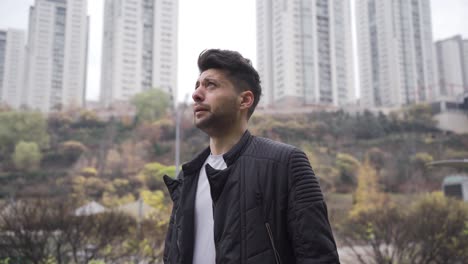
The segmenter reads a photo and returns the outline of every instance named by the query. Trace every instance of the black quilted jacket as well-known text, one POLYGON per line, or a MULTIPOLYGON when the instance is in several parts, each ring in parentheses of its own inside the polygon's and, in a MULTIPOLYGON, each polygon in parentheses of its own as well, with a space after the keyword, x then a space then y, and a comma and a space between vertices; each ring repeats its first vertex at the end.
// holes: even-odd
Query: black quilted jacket
MULTIPOLYGON (((320 187, 308 160, 303 152, 294 147, 251 135, 247 130, 241 139, 224 157, 228 169, 218 171, 208 165, 205 167, 210 185, 214 211, 214 235, 217 264, 263 264, 283 263, 281 264, 339 263, 335 243, 327 215, 327 210, 320 187)), ((210 152, 209 147, 190 162, 182 166, 182 170, 176 180, 166 176, 164 178, 174 204, 165 244, 164 259, 165 264, 192 264, 194 233, 194 204, 199 172, 210 152)))

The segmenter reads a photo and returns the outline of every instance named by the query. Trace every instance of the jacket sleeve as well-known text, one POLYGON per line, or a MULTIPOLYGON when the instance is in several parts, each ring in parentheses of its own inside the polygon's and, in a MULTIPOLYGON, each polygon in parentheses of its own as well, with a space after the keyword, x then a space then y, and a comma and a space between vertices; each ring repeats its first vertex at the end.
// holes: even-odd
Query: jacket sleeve
POLYGON ((328 218, 327 209, 318 181, 310 165, 308 158, 302 151, 295 149, 290 156, 289 167, 289 187, 288 210, 288 231, 296 259, 296 264, 329 263, 339 263, 339 259, 336 246, 328 218))

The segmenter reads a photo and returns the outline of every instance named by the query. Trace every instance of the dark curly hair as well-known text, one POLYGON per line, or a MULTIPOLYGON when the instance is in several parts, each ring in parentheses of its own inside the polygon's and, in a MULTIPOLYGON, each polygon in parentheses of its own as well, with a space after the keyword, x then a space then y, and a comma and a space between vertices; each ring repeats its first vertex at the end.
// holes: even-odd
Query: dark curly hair
POLYGON ((258 73, 254 68, 250 60, 244 57, 237 51, 214 49, 209 49, 201 52, 198 59, 198 66, 200 73, 201 73, 209 69, 218 69, 226 71, 230 80, 239 91, 246 91, 248 90, 252 92, 254 96, 254 101, 248 112, 248 118, 252 115, 261 97, 261 91, 260 78, 258 73))

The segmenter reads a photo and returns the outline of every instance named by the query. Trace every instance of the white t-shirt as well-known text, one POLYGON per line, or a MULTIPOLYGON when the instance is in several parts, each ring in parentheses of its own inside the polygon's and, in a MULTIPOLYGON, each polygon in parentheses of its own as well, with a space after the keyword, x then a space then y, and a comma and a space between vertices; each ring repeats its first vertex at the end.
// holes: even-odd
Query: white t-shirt
POLYGON ((214 231, 213 208, 210 187, 206 173, 205 165, 208 164, 215 169, 220 170, 227 168, 227 166, 223 158, 223 155, 210 155, 203 165, 199 175, 198 184, 195 201, 194 220, 194 247, 193 264, 215 264, 215 258, 214 231))

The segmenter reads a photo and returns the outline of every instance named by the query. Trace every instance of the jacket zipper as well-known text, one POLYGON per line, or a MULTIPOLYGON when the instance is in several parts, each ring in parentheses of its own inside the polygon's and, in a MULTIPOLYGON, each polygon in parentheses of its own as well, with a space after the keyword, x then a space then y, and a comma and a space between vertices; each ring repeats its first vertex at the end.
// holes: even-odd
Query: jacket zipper
MULTIPOLYGON (((174 213, 174 218, 173 227, 171 228, 175 229, 175 234, 176 244, 178 252, 178 255, 180 255, 181 249, 179 237, 179 234, 180 230, 178 230, 177 222, 177 218, 178 212, 180 208, 180 196, 178 200, 177 203, 177 207, 174 213)), ((177 180, 179 181, 179 185, 182 185, 183 181, 181 180, 177 180)), ((182 186, 178 186, 178 188, 182 188, 182 186)), ((178 190, 181 191, 181 189, 178 190)), ((180 195, 180 193, 178 194, 180 195)))
POLYGON ((281 264, 281 261, 280 256, 277 250, 274 242, 273 235, 270 226, 271 225, 267 222, 265 222, 265 224, 270 241, 272 247, 274 252, 275 258, 277 264, 281 264))
POLYGON ((281 264, 281 260, 280 255, 276 248, 271 227, 268 221, 267 213, 264 212, 263 203, 263 198, 261 193, 257 193, 257 201, 260 207, 261 212, 264 218, 264 222, 268 237, 269 237, 270 245, 272 248, 275 258, 275 260, 276 264, 281 264))

